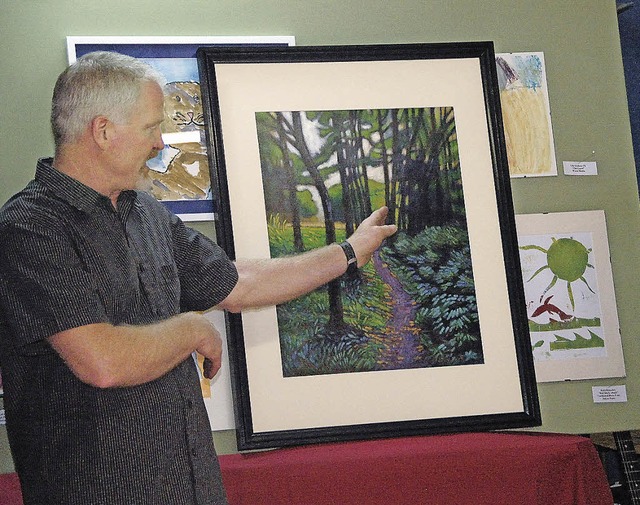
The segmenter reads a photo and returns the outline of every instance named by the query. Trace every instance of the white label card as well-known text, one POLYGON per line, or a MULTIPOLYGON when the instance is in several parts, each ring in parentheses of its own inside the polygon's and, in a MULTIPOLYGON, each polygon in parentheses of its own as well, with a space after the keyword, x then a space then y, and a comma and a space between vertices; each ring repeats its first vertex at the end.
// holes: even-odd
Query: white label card
POLYGON ((621 385, 619 386, 598 386, 592 387, 592 394, 594 403, 627 402, 626 385, 621 385))
POLYGON ((563 161, 564 175, 597 175, 597 164, 595 161, 587 162, 563 161))

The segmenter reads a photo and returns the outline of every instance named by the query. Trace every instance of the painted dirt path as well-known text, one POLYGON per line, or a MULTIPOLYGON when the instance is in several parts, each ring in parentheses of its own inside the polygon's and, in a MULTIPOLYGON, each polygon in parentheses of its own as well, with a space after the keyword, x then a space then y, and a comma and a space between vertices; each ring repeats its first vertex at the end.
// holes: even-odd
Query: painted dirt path
POLYGON ((384 370, 403 369, 423 367, 428 365, 420 357, 419 329, 414 324, 416 309, 415 303, 411 297, 404 289, 398 280, 389 269, 388 265, 381 259, 377 250, 372 259, 376 271, 383 281, 391 287, 391 294, 392 314, 384 334, 374 338, 384 346, 379 355, 378 361, 379 369, 384 370))

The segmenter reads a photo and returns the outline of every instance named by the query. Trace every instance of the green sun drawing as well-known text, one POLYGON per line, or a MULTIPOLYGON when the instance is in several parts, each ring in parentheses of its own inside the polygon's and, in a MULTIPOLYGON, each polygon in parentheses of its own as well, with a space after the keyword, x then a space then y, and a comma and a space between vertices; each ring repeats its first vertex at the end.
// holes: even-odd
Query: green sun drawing
POLYGON ((545 253, 547 262, 530 277, 527 282, 531 281, 532 279, 545 270, 550 269, 554 275, 550 283, 545 289, 540 298, 541 300, 548 291, 555 285, 558 280, 566 281, 568 294, 572 307, 575 311, 575 303, 571 284, 578 280, 582 281, 591 292, 596 294, 583 276, 587 268, 594 268, 589 262, 588 256, 592 249, 588 249, 580 242, 571 238, 564 238, 556 239, 552 237, 552 243, 547 250, 537 245, 533 245, 519 246, 523 250, 538 250, 545 253))

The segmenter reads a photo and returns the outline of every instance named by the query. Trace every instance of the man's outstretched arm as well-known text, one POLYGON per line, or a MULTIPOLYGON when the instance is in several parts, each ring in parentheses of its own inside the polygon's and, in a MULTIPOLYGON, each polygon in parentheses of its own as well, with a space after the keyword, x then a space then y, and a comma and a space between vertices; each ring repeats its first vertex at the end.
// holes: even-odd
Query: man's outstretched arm
MULTIPOLYGON (((236 264, 239 276, 238 284, 218 307, 233 312, 237 312, 247 309, 279 304, 303 295, 343 274, 347 268, 347 259, 343 250, 337 243, 296 255, 278 258, 257 260, 238 260, 236 264)), ((385 206, 371 213, 348 239, 355 253, 359 268, 367 263, 374 252, 386 238, 396 232, 396 225, 384 225, 388 210, 385 206)))

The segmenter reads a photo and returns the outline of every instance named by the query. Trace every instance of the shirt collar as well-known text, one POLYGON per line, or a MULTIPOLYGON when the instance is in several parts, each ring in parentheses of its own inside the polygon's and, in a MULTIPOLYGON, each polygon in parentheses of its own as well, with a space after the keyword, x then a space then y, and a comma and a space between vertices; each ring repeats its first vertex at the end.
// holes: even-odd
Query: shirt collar
MULTIPOLYGON (((53 167, 53 158, 42 158, 37 161, 35 179, 62 199, 71 205, 82 211, 87 212, 94 211, 97 207, 113 209, 110 199, 106 196, 83 184, 77 180, 61 172, 53 167)), ((119 197, 119 201, 127 202, 126 207, 130 209, 135 201, 136 192, 131 190, 121 192, 119 197)))

